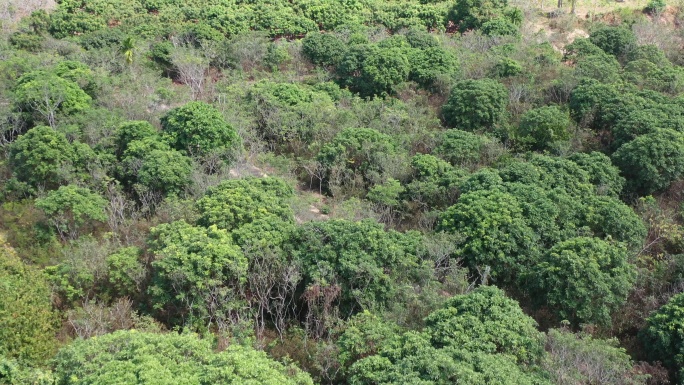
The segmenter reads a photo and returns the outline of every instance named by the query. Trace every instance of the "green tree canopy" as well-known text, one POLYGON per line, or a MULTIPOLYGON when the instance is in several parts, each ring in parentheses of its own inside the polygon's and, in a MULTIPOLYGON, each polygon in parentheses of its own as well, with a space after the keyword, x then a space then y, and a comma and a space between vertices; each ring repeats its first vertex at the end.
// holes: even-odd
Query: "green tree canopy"
POLYGON ((422 267, 418 257, 420 250, 421 238, 415 233, 404 234, 393 231, 385 231, 381 225, 371 220, 356 222, 341 220, 331 220, 322 222, 309 222, 301 227, 293 244, 294 252, 303 269, 304 285, 311 290, 318 290, 329 287, 339 289, 341 315, 346 317, 360 310, 386 305, 395 296, 399 284, 419 272, 422 267))
POLYGON ((223 328, 229 325, 231 319, 240 308, 244 299, 239 296, 240 288, 245 285, 248 262, 227 231, 213 226, 206 228, 193 226, 183 221, 178 221, 160 225, 151 230, 150 251, 154 254, 152 281, 149 291, 154 308, 172 324, 202 328, 223 328))
POLYGON ((31 129, 26 133, 20 136, 11 144, 9 159, 14 175, 21 181, 26 182, 35 187, 55 188, 71 179, 76 161, 76 156, 74 148, 68 141, 63 133, 54 130, 46 126, 39 126, 31 129))
POLYGON ((44 212, 50 225, 58 232, 63 239, 76 239, 84 229, 98 222, 103 222, 107 220, 107 216, 105 212, 105 208, 108 202, 98 194, 93 192, 86 188, 78 187, 74 185, 69 185, 65 186, 60 186, 59 189, 51 191, 43 198, 36 199, 35 206, 44 212))
POLYGON ((447 124, 452 127, 470 131, 490 129, 503 120, 508 99, 508 93, 504 85, 495 80, 485 78, 476 80, 469 79, 457 82, 454 86, 447 101, 442 108, 442 113, 447 124))
POLYGON ((545 150, 550 148, 555 142, 568 140, 570 137, 569 126, 570 128, 570 119, 568 113, 563 111, 556 106, 545 106, 527 111, 522 117, 517 131, 518 140, 526 147, 536 150, 545 150))
POLYGON ((35 121, 47 123, 53 128, 56 124, 58 114, 69 115, 84 111, 89 108, 92 100, 74 81, 63 78, 51 72, 38 71, 25 74, 19 79, 15 94, 15 101, 21 109, 31 112, 35 121))
MULTIPOLYGON (((16 359, 36 365, 41 365, 51 357, 57 344, 56 334, 59 323, 59 318, 57 313, 52 310, 51 291, 41 272, 37 269, 23 264, 11 248, 4 244, 4 240, 0 239, 3 243, 0 247, 0 325, 0 355, 16 359)), ((0 369, 0 384, 3 377, 2 369, 0 369)))
POLYGON ((197 206, 200 216, 198 223, 204 226, 216 225, 223 229, 232 230, 261 218, 269 216, 276 216, 287 222, 293 222, 293 212, 289 205, 289 200, 294 194, 293 188, 281 179, 269 177, 262 178, 245 178, 225 181, 207 191, 204 196, 197 201, 197 206))
POLYGON ((139 383, 166 385, 176 384, 199 385, 235 385, 239 384, 290 385, 313 385, 309 376, 293 366, 285 366, 270 359, 266 354, 247 347, 232 345, 222 352, 216 353, 209 341, 201 339, 192 334, 158 334, 139 332, 132 330, 117 332, 85 340, 77 340, 60 350, 55 359, 55 375, 58 384, 79 385, 95 384, 108 385, 134 385, 139 383))
POLYGON ((316 32, 310 32, 302 41, 302 52, 315 64, 325 66, 335 66, 340 62, 346 53, 347 49, 346 44, 338 37, 333 34, 316 32))
POLYGON ((539 361, 543 356, 544 348, 544 336, 536 328, 536 322, 524 313, 516 301, 506 297, 502 290, 492 286, 482 286, 472 292, 465 295, 457 295, 450 299, 439 309, 429 315, 426 319, 426 330, 431 336, 433 345, 440 347, 452 346, 471 351, 479 351, 494 354, 506 354, 515 357, 516 362, 524 364, 532 364, 539 361))
POLYGON ((597 28, 590 33, 589 40, 604 51, 619 58, 622 57, 630 51, 636 44, 636 37, 630 29, 623 26, 618 26, 616 27, 603 25, 597 28))
POLYGON ((523 215, 522 209, 517 199, 513 196, 498 189, 491 190, 478 190, 463 194, 455 205, 447 209, 441 217, 439 223, 439 228, 449 232, 458 233, 466 238, 459 248, 459 254, 473 271, 484 270, 487 266, 491 267, 491 275, 499 281, 506 282, 511 280, 528 266, 532 265, 538 256, 537 242, 538 236, 528 225, 523 215))
POLYGON ((636 268, 628 262, 625 248, 596 238, 578 237, 559 243, 543 254, 540 262, 532 268, 532 276, 529 281, 537 298, 543 299, 542 303, 554 310, 559 318, 569 320, 574 326, 583 323, 592 323, 602 325, 611 325, 611 313, 623 306, 636 277, 636 268))
POLYGON ((651 314, 646 321, 646 326, 641 330, 640 335, 643 344, 651 359, 660 361, 667 367, 672 370, 677 371, 677 376, 680 381, 684 378, 684 334, 684 302, 684 293, 680 293, 670 298, 668 302, 659 309, 651 314))
POLYGON ((612 156, 613 161, 620 169, 623 175, 627 180, 627 186, 629 190, 644 195, 668 188, 670 184, 684 175, 684 134, 668 129, 662 129, 641 136, 621 146, 612 156))
POLYGON ((231 160, 239 150, 241 146, 241 141, 235 130, 225 120, 221 113, 212 106, 203 102, 191 102, 183 106, 173 109, 161 118, 161 122, 164 133, 169 136, 169 141, 176 150, 184 151, 191 155, 203 156, 212 153, 217 153, 227 160, 231 160))

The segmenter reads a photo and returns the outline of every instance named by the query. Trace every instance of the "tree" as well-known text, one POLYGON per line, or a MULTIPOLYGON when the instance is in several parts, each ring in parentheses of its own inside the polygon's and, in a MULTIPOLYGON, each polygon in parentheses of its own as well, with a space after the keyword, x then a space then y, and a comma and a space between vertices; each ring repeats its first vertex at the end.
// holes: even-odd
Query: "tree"
POLYGON ((15 102, 21 108, 32 113, 34 120, 48 123, 52 128, 56 127, 57 114, 61 113, 65 115, 75 114, 89 108, 92 100, 75 82, 60 77, 53 73, 39 71, 26 74, 19 79, 15 92, 15 102))
POLYGON ((236 322, 244 305, 244 299, 241 294, 246 282, 248 262, 227 231, 213 226, 206 228, 193 226, 183 221, 177 221, 152 228, 150 234, 150 251, 155 256, 152 265, 152 282, 148 291, 151 297, 154 308, 173 325, 188 326, 200 330, 215 329, 224 331, 236 322))
POLYGON ((169 136, 169 141, 176 150, 183 151, 192 156, 203 156, 213 153, 218 153, 226 161, 232 160, 241 147, 241 141, 234 128, 227 123, 219 111, 210 105, 203 102, 191 102, 183 106, 175 108, 162 117, 161 122, 164 133, 169 136))
POLYGON ((575 67, 577 75, 581 78, 585 78, 594 79, 602 83, 617 83, 620 79, 620 64, 614 57, 606 53, 602 52, 598 54, 585 56, 578 59, 575 67))
MULTIPOLYGON (((37 365, 42 365, 51 357, 57 344, 55 336, 59 325, 59 315, 52 309, 51 291, 41 271, 33 267, 24 264, 10 247, 4 244, 0 244, 0 324, 4 325, 0 329, 0 357, 4 356, 37 365)), ((3 383, 4 370, 0 369, 0 383, 3 383)))
POLYGON ((165 195, 180 195, 184 190, 191 183, 190 176, 192 172, 192 163, 190 159, 179 151, 173 150, 153 150, 144 157, 140 169, 138 170, 137 177, 138 182, 150 190, 159 192, 165 195))
MULTIPOLYGON (((395 295, 400 282, 404 282, 422 268, 418 259, 420 239, 414 232, 404 234, 393 231, 386 232, 382 226, 370 220, 355 222, 340 220, 331 220, 323 222, 308 222, 300 228, 292 246, 295 258, 300 261, 303 271, 304 299, 319 300, 311 297, 318 293, 333 290, 339 298, 327 299, 339 303, 340 316, 346 318, 363 309, 370 309, 387 304, 395 295)), ((323 317, 327 315, 322 313, 311 317, 323 317)), ((310 312, 318 309, 309 308, 310 312)), ((330 311, 335 309, 322 309, 330 311)))
POLYGON ((269 177, 263 178, 247 178, 225 181, 207 191, 204 196, 197 201, 197 206, 200 216, 198 223, 204 226, 217 225, 220 229, 233 230, 261 218, 275 216, 286 222, 293 222, 293 212, 289 205, 289 200, 294 194, 293 189, 281 179, 269 177))
POLYGON ((326 169, 326 179, 329 188, 340 186, 332 186, 335 182, 347 188, 359 187, 363 188, 381 180, 391 166, 391 158, 396 157, 398 150, 391 136, 381 133, 375 129, 363 128, 347 128, 338 133, 332 141, 324 146, 317 155, 317 159, 326 169))
POLYGON ((447 18, 457 24, 461 32, 472 29, 477 29, 490 20, 498 18, 507 19, 510 23, 521 24, 521 16, 517 10, 509 7, 507 0, 495 0, 491 1, 481 0, 465 0, 457 3, 451 10, 447 18))
POLYGON ((116 152, 117 156, 121 157, 127 149, 129 144, 130 143, 137 140, 142 140, 148 138, 158 138, 158 132, 148 121, 129 121, 120 125, 116 130, 115 139, 116 152))
POLYGON ((449 126, 469 131, 482 130, 489 130, 503 120, 508 99, 508 93, 504 85, 495 80, 485 78, 476 80, 469 79, 457 82, 454 86, 447 101, 442 108, 442 112, 444 119, 449 126))
POLYGON ((556 245, 543 255, 540 261, 531 271, 530 285, 536 297, 543 300, 538 304, 548 306, 562 319, 569 320, 574 326, 583 323, 590 323, 609 326, 611 322, 611 314, 624 304, 636 278, 636 268, 628 262, 626 250, 623 246, 606 242, 597 238, 579 237, 564 241, 556 245))
POLYGON ((441 141, 434 151, 441 156, 441 157, 456 166, 470 166, 475 164, 480 161, 484 150, 487 145, 491 143, 491 140, 485 136, 477 135, 469 132, 456 129, 451 129, 444 132, 441 136, 441 141))
POLYGON ((17 138, 10 146, 9 162, 15 175, 19 180, 27 183, 34 187, 54 188, 71 179, 75 166, 76 155, 73 147, 62 133, 45 126, 37 126, 17 138))
POLYGON ((516 301, 505 296, 503 291, 493 286, 481 286, 469 293, 452 297, 439 309, 430 314, 426 319, 426 330, 429 335, 434 346, 439 347, 456 347, 469 351, 478 351, 493 354, 505 354, 514 357, 516 362, 526 365, 538 363, 544 354, 544 335, 536 329, 536 322, 524 313, 516 301))
POLYGON ((630 29, 623 26, 618 26, 616 27, 603 25, 591 32, 589 39, 592 43, 599 47, 607 53, 613 55, 618 58, 621 58, 629 52, 636 44, 636 37, 630 29))
POLYGON ((114 385, 134 385, 143 382, 163 385, 180 384, 205 384, 232 385, 254 383, 269 385, 313 385, 312 379, 307 374, 292 366, 286 366, 268 358, 266 354, 244 346, 232 345, 220 353, 214 351, 210 342, 191 334, 154 334, 132 330, 116 332, 95 338, 75 341, 60 350, 55 359, 55 376, 58 384, 81 385, 91 384, 114 385))
POLYGON ((456 204, 445 211, 439 221, 439 229, 449 232, 459 233, 465 238, 459 249, 458 253, 472 271, 483 271, 491 266, 491 274, 498 282, 510 282, 519 274, 535 262, 539 252, 536 244, 538 236, 527 224, 520 205, 515 197, 498 189, 472 191, 462 195, 456 204))
POLYGON ((604 196, 588 197, 585 203, 585 224, 594 232, 594 236, 601 238, 609 238, 618 242, 622 242, 631 249, 638 249, 642 247, 647 235, 647 230, 641 218, 635 213, 633 209, 618 199, 613 197, 604 196))
POLYGON ((682 317, 684 310, 684 292, 671 297, 666 304, 654 312, 647 318, 645 327, 641 330, 639 335, 648 354, 648 358, 653 361, 659 360, 670 370, 676 371, 677 377, 680 381, 684 378, 684 338, 684 317, 682 317))
POLYGON ((620 174, 620 170, 612 164, 611 159, 603 153, 594 151, 590 153, 577 153, 573 154, 568 158, 579 166, 589 174, 590 181, 596 188, 597 195, 604 195, 614 197, 620 196, 626 180, 620 174))
POLYGON ((462 178, 466 175, 466 171, 454 167, 440 158, 426 154, 418 154, 411 159, 411 166, 413 170, 413 180, 406 185, 405 197, 409 204, 416 203, 420 205, 419 208, 426 211, 432 209, 445 207, 455 203, 458 192, 458 185, 462 178))
POLYGON ((393 46, 385 47, 369 44, 358 44, 351 46, 342 60, 337 67, 337 71, 343 83, 350 87, 354 91, 365 97, 386 95, 392 93, 395 85, 407 80, 411 69, 406 50, 393 46))
POLYGON ((581 333, 575 334, 563 329, 549 329, 547 336, 547 348, 549 355, 546 359, 543 366, 549 374, 553 382, 557 384, 563 384, 571 378, 578 383, 587 384, 598 384, 621 385, 626 384, 643 385, 648 383, 648 375, 641 374, 634 366, 631 358, 624 348, 619 347, 619 342, 616 338, 606 340, 593 338, 589 333, 581 333))
POLYGON ((350 383, 354 385, 389 384, 401 383, 410 384, 441 385, 460 383, 479 385, 491 384, 514 385, 550 384, 534 371, 543 356, 544 335, 536 330, 536 322, 524 314, 516 302, 505 297, 502 291, 494 287, 482 286, 470 293, 453 297, 446 302, 443 307, 430 314, 425 321, 427 325, 424 332, 409 331, 381 342, 377 354, 366 357, 353 364, 350 370, 350 383))
POLYGON ((347 49, 346 45, 340 38, 333 34, 317 32, 310 32, 302 41, 302 52, 315 64, 325 66, 335 66, 341 61, 345 54, 347 49))
POLYGON ((668 129, 662 129, 641 136, 621 146, 612 156, 613 161, 620 169, 627 180, 627 187, 631 191, 644 195, 667 188, 674 181, 684 176, 684 134, 668 129))
POLYGON ((424 87, 431 87, 441 76, 449 78, 458 71, 458 60, 453 54, 440 47, 428 47, 424 49, 416 49, 412 51, 409 57, 411 68, 409 78, 424 87))
POLYGON ((88 189, 79 187, 73 185, 60 186, 59 189, 51 191, 43 198, 36 199, 35 203, 36 207, 43 211, 47 218, 48 223, 54 228, 63 240, 72 239, 76 239, 83 230, 93 226, 98 222, 105 222, 107 218, 105 211, 108 202, 98 194, 92 192, 88 189))
POLYGON ((568 140, 570 137, 569 126, 570 128, 570 119, 568 113, 562 111, 556 106, 545 106, 527 111, 522 117, 517 132, 518 139, 523 145, 535 150, 548 150, 555 142, 568 140))

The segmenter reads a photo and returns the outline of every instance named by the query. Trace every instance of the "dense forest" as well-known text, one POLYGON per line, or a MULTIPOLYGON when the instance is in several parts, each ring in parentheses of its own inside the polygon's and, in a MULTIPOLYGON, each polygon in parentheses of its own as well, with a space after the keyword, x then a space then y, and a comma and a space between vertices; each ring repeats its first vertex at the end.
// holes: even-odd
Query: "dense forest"
POLYGON ((684 2, 572 0, 566 2, 505 0, 81 0, 1 0, 0 13, 0 385, 207 385, 211 384, 472 385, 684 384, 684 28, 684 2))

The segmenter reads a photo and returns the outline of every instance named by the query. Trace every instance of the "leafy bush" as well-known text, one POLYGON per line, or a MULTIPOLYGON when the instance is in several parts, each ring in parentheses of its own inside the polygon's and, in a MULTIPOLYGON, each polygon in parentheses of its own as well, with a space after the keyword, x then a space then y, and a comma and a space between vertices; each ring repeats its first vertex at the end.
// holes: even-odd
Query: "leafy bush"
POLYGON ((642 194, 647 194, 667 188, 674 181, 684 175, 684 134, 668 129, 662 129, 639 137, 621 146, 613 155, 613 161, 621 169, 622 173, 627 179, 627 187, 632 191, 642 194))
POLYGON ((636 44, 636 38, 633 32, 629 29, 623 26, 614 27, 604 25, 591 31, 589 39, 592 43, 601 48, 605 52, 614 56, 620 58, 627 54, 636 44))
MULTIPOLYGON (((39 365, 44 364, 52 355, 57 344, 55 336, 59 323, 58 314, 52 309, 51 291, 41 272, 33 267, 25 265, 7 245, 0 244, 0 322, 3 326, 0 330, 0 355, 39 365)), ((0 368, 0 382, 3 382, 4 371, 0 368)))
POLYGON ((89 189, 78 187, 74 185, 69 185, 65 186, 60 186, 58 190, 50 191, 45 198, 36 199, 35 203, 36 207, 43 211, 48 219, 48 223, 58 232, 63 239, 75 239, 80 235, 81 231, 93 225, 97 222, 103 222, 108 219, 104 209, 107 205, 107 201, 99 195, 90 191, 89 189))
POLYGON ((522 117, 517 131, 518 140, 525 146, 535 150, 546 150, 555 142, 568 140, 570 136, 569 128, 570 124, 570 119, 568 114, 560 109, 556 106, 545 106, 527 111, 522 117))
POLYGON ((78 340, 60 350, 55 359, 55 375, 58 383, 78 385, 92 384, 113 385, 111 384, 132 385, 140 382, 165 384, 192 383, 196 384, 205 383, 228 385, 242 384, 252 382, 267 385, 313 385, 310 377, 293 366, 285 366, 268 358, 265 353, 238 345, 232 345, 222 352, 216 353, 208 340, 203 340, 192 334, 158 334, 139 332, 132 330, 117 332, 85 340, 78 340))
POLYGON ((543 255, 539 263, 532 268, 532 276, 529 281, 532 285, 536 298, 543 299, 543 303, 553 309, 560 318, 570 321, 574 325, 589 323, 604 325, 611 325, 611 313, 622 307, 636 278, 636 268, 628 263, 626 250, 618 245, 614 245, 596 238, 579 237, 567 240, 556 245, 543 255))
POLYGON ((442 108, 442 113, 448 126, 470 131, 479 130, 489 130, 503 120, 508 99, 508 94, 504 85, 495 80, 489 79, 481 79, 477 80, 465 80, 457 82, 454 86, 447 101, 442 108))
POLYGON ((293 218, 293 213, 288 203, 294 192, 290 186, 280 179, 268 177, 264 178, 248 178, 225 181, 207 191, 204 196, 197 201, 197 207, 200 214, 199 223, 204 226, 215 225, 222 229, 233 230, 258 219, 270 216, 276 216, 287 222, 291 222, 293 218))
POLYGON ((212 153, 216 153, 226 160, 232 160, 241 147, 241 140, 231 125, 227 123, 219 111, 210 105, 203 102, 193 102, 171 110, 161 118, 161 122, 164 133, 169 136, 169 141, 176 150, 183 151, 190 155, 204 156, 212 153))
POLYGON ((182 221, 159 225, 151 230, 150 250, 156 258, 152 264, 152 283, 148 290, 155 310, 173 325, 186 326, 202 330, 215 325, 221 330, 225 330, 242 307, 243 300, 238 294, 246 279, 248 262, 227 231, 213 226, 206 228, 193 226, 182 221))
POLYGON ((651 359, 656 360, 660 360, 664 365, 672 370, 678 371, 677 376, 680 380, 684 378, 684 371, 680 368, 684 368, 684 319, 681 315, 684 310, 684 292, 671 297, 668 302, 659 309, 650 315, 646 321, 646 326, 641 330, 640 335, 642 341, 651 359))

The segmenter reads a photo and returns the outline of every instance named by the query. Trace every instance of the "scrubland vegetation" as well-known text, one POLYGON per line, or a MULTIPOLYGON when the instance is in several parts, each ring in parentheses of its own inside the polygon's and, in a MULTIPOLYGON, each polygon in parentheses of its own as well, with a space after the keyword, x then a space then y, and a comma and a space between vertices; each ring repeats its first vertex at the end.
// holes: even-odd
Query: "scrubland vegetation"
POLYGON ((684 384, 684 29, 684 3, 569 1, 564 4, 499 0, 79 0, 5 2, 0 10, 0 385, 231 384, 441 385, 446 384, 684 384))

